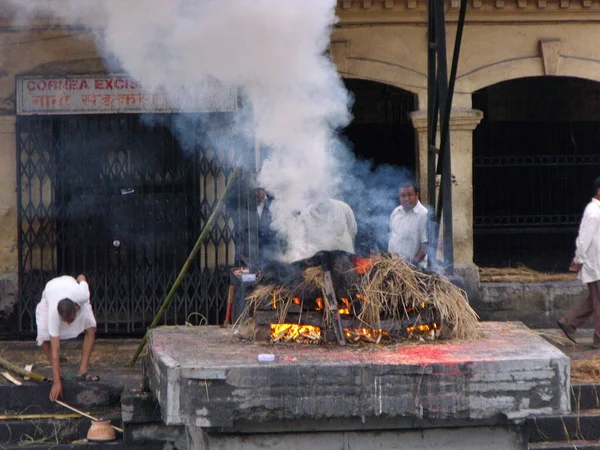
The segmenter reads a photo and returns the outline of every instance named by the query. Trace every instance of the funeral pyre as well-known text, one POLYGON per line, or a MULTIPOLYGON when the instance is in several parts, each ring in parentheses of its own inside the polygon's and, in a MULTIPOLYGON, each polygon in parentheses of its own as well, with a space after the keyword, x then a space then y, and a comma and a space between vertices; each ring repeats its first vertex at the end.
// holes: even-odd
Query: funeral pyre
POLYGON ((395 342, 406 339, 434 340, 440 338, 475 338, 478 334, 478 317, 468 303, 466 293, 443 276, 419 270, 395 255, 385 253, 363 258, 341 251, 319 252, 309 259, 290 264, 276 263, 264 268, 253 291, 246 298, 247 315, 253 319, 254 326, 253 335, 255 341, 312 343, 337 342, 341 345, 360 342, 395 342))

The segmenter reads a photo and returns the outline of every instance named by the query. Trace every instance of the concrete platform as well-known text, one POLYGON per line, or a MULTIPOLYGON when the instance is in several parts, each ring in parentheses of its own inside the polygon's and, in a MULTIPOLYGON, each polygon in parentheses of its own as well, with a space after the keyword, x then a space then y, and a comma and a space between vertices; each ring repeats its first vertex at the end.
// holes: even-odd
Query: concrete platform
POLYGON ((428 427, 459 427, 468 424, 507 425, 521 422, 529 416, 569 412, 569 358, 530 329, 517 322, 484 322, 482 326, 483 338, 475 341, 446 341, 388 346, 363 345, 356 347, 257 344, 240 340, 231 330, 217 327, 159 327, 150 332, 146 362, 146 374, 151 390, 161 406, 162 419, 168 425, 180 425, 225 433, 301 431, 419 428, 428 427), (257 356, 262 353, 275 354, 275 362, 259 362, 257 356))

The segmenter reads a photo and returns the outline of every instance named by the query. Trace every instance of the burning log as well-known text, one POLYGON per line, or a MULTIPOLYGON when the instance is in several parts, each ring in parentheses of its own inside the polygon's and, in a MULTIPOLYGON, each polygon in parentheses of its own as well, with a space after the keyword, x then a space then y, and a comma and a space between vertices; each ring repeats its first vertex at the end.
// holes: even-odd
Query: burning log
POLYGON ((344 252, 324 252, 297 264, 286 273, 296 273, 275 284, 275 277, 266 277, 272 284, 260 284, 247 299, 249 314, 254 317, 256 329, 255 339, 276 342, 327 342, 335 340, 339 343, 363 341, 378 343, 383 339, 394 340, 416 337, 423 339, 434 339, 440 336, 443 330, 447 337, 473 338, 478 336, 478 317, 469 305, 465 293, 442 276, 418 271, 395 255, 381 254, 368 259, 358 259, 344 252), (331 286, 327 286, 327 272, 332 278, 331 286), (334 301, 327 307, 328 297, 334 301), (329 258, 329 262, 323 263, 324 258, 329 258))

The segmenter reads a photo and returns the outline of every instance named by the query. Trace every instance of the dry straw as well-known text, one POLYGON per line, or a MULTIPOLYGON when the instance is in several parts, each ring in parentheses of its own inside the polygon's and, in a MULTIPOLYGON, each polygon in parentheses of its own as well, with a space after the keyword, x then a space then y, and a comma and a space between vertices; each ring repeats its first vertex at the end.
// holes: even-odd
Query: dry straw
POLYGON ((480 277, 480 281, 490 283, 499 282, 526 283, 551 282, 568 281, 573 281, 576 277, 576 273, 548 273, 536 271, 524 265, 520 264, 515 268, 511 267, 503 268, 485 268, 483 267, 479 269, 480 277))
MULTIPOLYGON (((440 275, 420 272, 397 256, 390 254, 381 254, 373 256, 373 264, 365 274, 358 278, 358 283, 349 290, 355 292, 351 300, 357 312, 357 318, 370 328, 377 329, 382 318, 402 320, 409 318, 409 312, 433 306, 445 330, 444 336, 455 338, 472 339, 479 337, 479 329, 478 316, 470 306, 465 292, 440 275)), ((275 305, 280 324, 285 321, 289 308, 293 303, 295 297, 302 297, 305 292, 320 292, 324 299, 323 270, 319 267, 311 267, 304 271, 302 282, 293 287, 277 285, 259 286, 247 298, 247 307, 250 311, 260 307, 275 305)), ((328 309, 324 307, 324 321, 328 324, 330 320, 328 309)))

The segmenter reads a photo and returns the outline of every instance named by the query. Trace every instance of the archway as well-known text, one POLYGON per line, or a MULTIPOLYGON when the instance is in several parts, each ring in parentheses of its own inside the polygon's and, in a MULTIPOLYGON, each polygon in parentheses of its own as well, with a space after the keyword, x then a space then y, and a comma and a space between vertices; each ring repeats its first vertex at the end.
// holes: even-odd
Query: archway
POLYGON ((474 207, 474 261, 477 265, 491 267, 514 266, 520 263, 537 270, 548 271, 565 271, 573 256, 575 239, 582 212, 591 195, 591 183, 600 173, 600 155, 597 148, 600 137, 600 83, 569 77, 534 77, 505 81, 476 91, 473 95, 473 107, 484 111, 484 119, 474 132, 473 185, 474 207))
POLYGON ((353 182, 344 187, 343 198, 353 208, 358 226, 358 233, 356 239, 356 252, 366 254, 371 250, 387 250, 387 236, 389 215, 398 203, 397 188, 401 177, 416 175, 416 149, 415 132, 408 113, 417 109, 417 98, 415 94, 399 88, 378 82, 356 79, 344 79, 345 85, 354 97, 352 112, 354 118, 352 122, 344 131, 344 136, 356 159, 351 170, 354 172, 353 182))

